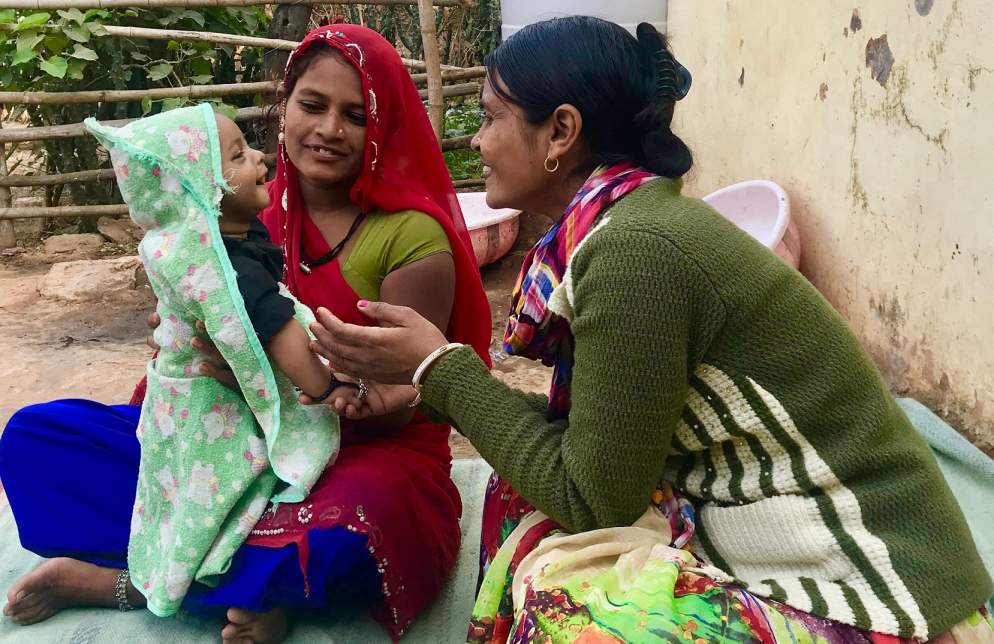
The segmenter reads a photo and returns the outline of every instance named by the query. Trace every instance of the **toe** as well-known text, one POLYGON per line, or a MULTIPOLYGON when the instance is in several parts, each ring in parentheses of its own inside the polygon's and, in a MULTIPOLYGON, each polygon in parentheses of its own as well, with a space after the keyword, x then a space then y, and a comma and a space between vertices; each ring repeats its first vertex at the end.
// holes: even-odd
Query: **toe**
POLYGON ((20 625, 31 625, 45 620, 52 616, 55 612, 49 605, 39 605, 20 614, 19 618, 14 621, 20 625))
POLYGON ((236 626, 240 626, 248 624, 258 617, 258 615, 243 609, 237 608, 229 608, 226 614, 228 621, 236 626))
POLYGON ((221 633, 222 641, 226 644, 234 643, 241 633, 242 629, 239 625, 233 623, 229 623, 222 629, 221 633))
POLYGON ((9 605, 7 614, 17 621, 23 616, 31 612, 44 603, 44 598, 41 594, 35 593, 23 596, 15 603, 9 605))
POLYGON ((16 581, 14 585, 9 590, 7 594, 8 605, 14 605, 27 594, 25 587, 27 580, 24 576, 16 581))

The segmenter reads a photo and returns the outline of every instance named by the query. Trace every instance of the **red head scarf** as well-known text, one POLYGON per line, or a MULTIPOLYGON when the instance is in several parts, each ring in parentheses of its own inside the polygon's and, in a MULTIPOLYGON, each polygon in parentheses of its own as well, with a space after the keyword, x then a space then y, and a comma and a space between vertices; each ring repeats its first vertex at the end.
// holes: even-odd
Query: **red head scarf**
MULTIPOLYGON (((289 57, 288 71, 294 59, 317 43, 323 43, 341 53, 359 72, 364 93, 367 121, 363 169, 351 188, 350 198, 363 212, 415 210, 429 215, 443 227, 449 239, 455 266, 455 297, 447 334, 450 340, 472 345, 488 367, 491 330, 490 308, 482 284, 463 217, 443 158, 418 92, 394 47, 376 32, 358 25, 332 24, 311 31, 289 57)), ((276 242, 283 245, 286 253, 287 285, 294 294, 302 277, 299 266, 300 240, 303 220, 307 215, 298 184, 297 171, 281 143, 278 148, 276 178, 270 185, 271 204, 260 216, 276 242)), ((308 302, 304 304, 330 307, 328 302, 308 302)))

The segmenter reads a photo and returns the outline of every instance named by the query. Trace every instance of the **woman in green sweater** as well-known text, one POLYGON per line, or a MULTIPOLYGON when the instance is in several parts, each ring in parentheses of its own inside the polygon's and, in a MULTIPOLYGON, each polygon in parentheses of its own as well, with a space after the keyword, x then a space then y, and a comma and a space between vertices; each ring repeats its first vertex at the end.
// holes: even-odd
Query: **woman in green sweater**
POLYGON ((925 443, 899 410, 875 368, 844 321, 804 278, 699 200, 680 196, 681 178, 691 167, 690 151, 670 129, 674 106, 690 89, 690 74, 673 58, 656 29, 640 24, 637 38, 601 19, 574 17, 541 22, 521 30, 486 58, 488 74, 481 101, 487 116, 473 143, 483 158, 488 204, 545 213, 559 220, 527 256, 515 289, 504 348, 556 367, 549 397, 516 392, 492 376, 471 348, 448 343, 438 328, 409 309, 361 300, 359 309, 381 327, 351 326, 320 310, 317 348, 337 369, 383 383, 414 383, 423 408, 450 421, 495 469, 483 520, 484 576, 468 638, 474 641, 642 641, 647 640, 876 642, 906 640, 994 641, 990 620, 979 610, 993 590, 960 510, 925 443))

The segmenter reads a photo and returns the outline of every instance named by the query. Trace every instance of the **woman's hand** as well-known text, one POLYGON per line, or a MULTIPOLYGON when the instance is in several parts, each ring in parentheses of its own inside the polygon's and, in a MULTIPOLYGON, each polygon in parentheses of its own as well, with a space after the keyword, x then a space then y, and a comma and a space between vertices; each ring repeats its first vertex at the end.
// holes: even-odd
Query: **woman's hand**
MULTIPOLYGON (((312 350, 326 358, 336 370, 385 384, 404 385, 411 383, 414 371, 431 352, 447 343, 445 336, 435 325, 410 308, 396 306, 380 302, 358 302, 359 311, 381 324, 377 328, 344 323, 326 309, 318 308, 315 321, 310 327, 317 340, 311 344, 312 350)), ((394 397, 392 391, 388 398, 394 397)))
MULTIPOLYGON (((213 378, 230 389, 240 393, 240 389, 234 374, 224 358, 212 341, 195 336, 191 341, 191 346, 200 353, 204 360, 199 369, 202 375, 213 378)), ((203 322, 198 320, 195 325, 198 332, 206 334, 206 328, 203 322)))
POLYGON ((160 348, 154 337, 154 332, 160 324, 161 320, 157 312, 154 311, 148 315, 147 322, 150 332, 146 339, 146 343, 153 351, 158 352, 160 348))

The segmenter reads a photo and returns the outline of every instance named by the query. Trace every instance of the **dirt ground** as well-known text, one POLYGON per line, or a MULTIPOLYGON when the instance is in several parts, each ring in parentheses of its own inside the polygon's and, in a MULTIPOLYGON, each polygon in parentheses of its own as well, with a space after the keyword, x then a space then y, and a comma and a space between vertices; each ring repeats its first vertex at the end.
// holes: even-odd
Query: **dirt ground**
MULTIPOLYGON (((65 261, 45 255, 36 247, 0 256, 0 427, 4 426, 12 413, 26 405, 58 398, 82 398, 108 403, 126 403, 134 385, 141 377, 150 352, 145 343, 147 332, 145 320, 152 307, 153 295, 147 287, 114 295, 99 302, 69 303, 41 297, 39 289, 53 261, 65 261)), ((484 269, 484 281, 493 311, 494 338, 500 338, 505 320, 509 295, 522 255, 521 251, 514 251, 500 262, 484 269)), ((496 361, 495 375, 513 386, 531 391, 547 390, 549 371, 540 365, 517 357, 496 361)), ((451 441, 457 458, 475 457, 475 451, 462 436, 454 434, 451 441)), ((122 255, 122 249, 106 247, 99 256, 122 255)))

